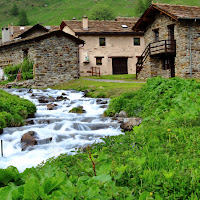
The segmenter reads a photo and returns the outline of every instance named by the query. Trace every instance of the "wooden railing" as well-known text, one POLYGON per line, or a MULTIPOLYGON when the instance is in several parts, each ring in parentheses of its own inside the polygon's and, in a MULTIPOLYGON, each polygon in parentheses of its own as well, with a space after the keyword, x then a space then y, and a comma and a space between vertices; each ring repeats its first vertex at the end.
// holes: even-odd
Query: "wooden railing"
POLYGON ((162 41, 154 42, 149 44, 150 54, 150 56, 161 54, 168 54, 175 55, 176 53, 176 41, 174 40, 160 40, 162 41))
POLYGON ((98 67, 93 67, 92 66, 91 71, 87 71, 87 73, 91 73, 93 77, 94 76, 99 76, 100 78, 100 68, 98 67))

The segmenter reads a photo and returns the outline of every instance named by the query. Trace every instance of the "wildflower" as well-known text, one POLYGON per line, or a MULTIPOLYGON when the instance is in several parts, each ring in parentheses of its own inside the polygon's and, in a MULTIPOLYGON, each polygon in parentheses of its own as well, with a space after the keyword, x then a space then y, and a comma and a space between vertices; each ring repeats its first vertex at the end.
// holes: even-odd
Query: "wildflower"
POLYGON ((179 159, 177 159, 176 161, 178 164, 179 160, 179 159))
POLYGON ((153 194, 154 193, 150 192, 150 196, 153 196, 153 194))
POLYGON ((170 129, 166 130, 169 132, 172 130, 170 129))

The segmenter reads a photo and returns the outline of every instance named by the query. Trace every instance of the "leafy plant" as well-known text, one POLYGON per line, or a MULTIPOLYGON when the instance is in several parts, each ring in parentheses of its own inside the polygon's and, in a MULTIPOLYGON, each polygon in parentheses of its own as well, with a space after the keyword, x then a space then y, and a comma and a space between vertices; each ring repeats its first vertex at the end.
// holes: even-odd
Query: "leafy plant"
POLYGON ((8 81, 13 81, 15 80, 17 75, 19 71, 19 69, 21 69, 22 79, 23 80, 33 79, 33 62, 28 59, 24 59, 23 63, 21 63, 17 65, 13 65, 13 66, 11 65, 4 68, 4 72, 8 78, 8 81))

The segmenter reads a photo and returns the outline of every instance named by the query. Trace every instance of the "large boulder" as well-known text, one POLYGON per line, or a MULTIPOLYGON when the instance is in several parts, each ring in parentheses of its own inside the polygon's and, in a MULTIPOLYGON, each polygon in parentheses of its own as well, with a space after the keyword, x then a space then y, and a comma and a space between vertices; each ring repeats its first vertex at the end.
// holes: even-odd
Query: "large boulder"
POLYGON ((125 131, 131 131, 135 125, 136 126, 137 126, 141 124, 143 119, 138 117, 134 117, 130 118, 120 118, 117 120, 121 123, 120 128, 121 128, 125 131))
POLYGON ((22 149, 22 151, 26 150, 27 147, 37 145, 37 142, 35 138, 36 138, 36 132, 32 131, 30 131, 24 134, 23 135, 21 139, 22 149))

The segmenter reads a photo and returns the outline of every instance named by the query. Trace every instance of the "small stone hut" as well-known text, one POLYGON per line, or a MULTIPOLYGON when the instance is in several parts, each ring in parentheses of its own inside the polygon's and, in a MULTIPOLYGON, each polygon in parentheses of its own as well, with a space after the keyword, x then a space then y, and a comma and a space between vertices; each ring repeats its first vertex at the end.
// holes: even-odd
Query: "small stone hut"
POLYGON ((160 75, 167 78, 176 76, 186 78, 200 78, 200 11, 200 7, 196 6, 192 6, 172 5, 168 4, 152 3, 136 23, 133 28, 134 31, 144 31, 144 36, 145 44, 146 48, 139 58, 136 67, 137 76, 142 79, 144 79, 160 75))
POLYGON ((14 65, 23 62, 24 58, 29 57, 34 63, 33 69, 34 73, 35 85, 38 87, 46 87, 50 86, 71 80, 79 77, 79 68, 78 64, 79 60, 79 54, 78 52, 80 44, 84 44, 84 41, 77 38, 60 30, 56 30, 50 31, 44 29, 39 26, 36 26, 35 29, 31 28, 28 33, 24 33, 17 39, 7 42, 3 43, 0 47, 0 64, 9 61, 9 65, 10 64, 14 65), (39 27, 39 33, 35 30, 39 27))

